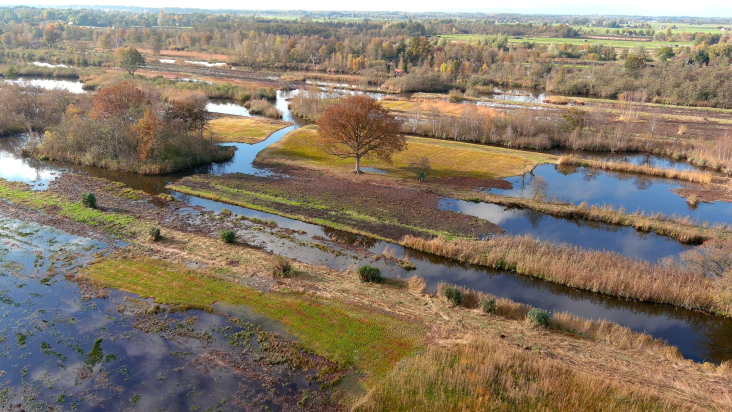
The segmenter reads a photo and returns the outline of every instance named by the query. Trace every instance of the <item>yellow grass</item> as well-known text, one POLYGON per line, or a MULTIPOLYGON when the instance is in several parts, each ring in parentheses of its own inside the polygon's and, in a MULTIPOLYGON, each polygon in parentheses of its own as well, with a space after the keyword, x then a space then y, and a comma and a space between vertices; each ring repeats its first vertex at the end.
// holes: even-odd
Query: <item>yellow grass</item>
POLYGON ((215 119, 209 122, 209 128, 218 142, 229 142, 254 144, 264 140, 276 131, 291 125, 293 123, 269 119, 250 117, 226 117, 215 119))
MULTIPOLYGON (((430 111, 435 111, 444 114, 456 116, 462 115, 463 111, 468 107, 475 110, 479 113, 483 113, 491 115, 497 115, 496 110, 483 106, 468 106, 458 103, 453 103, 437 98, 423 97, 425 98, 414 98, 409 101, 403 100, 385 100, 379 101, 383 106, 393 112, 412 112, 419 111, 423 115, 429 115, 430 111)), ((446 97, 446 95, 438 95, 446 97)))
MULTIPOLYGON (((521 174, 525 167, 530 168, 537 164, 557 161, 557 157, 552 155, 465 143, 407 136, 407 150, 394 155, 392 164, 373 160, 362 161, 362 167, 374 167, 393 175, 411 177, 414 173, 412 165, 424 158, 428 158, 430 169, 427 173, 428 177, 450 177, 457 176, 483 178, 499 178, 521 174)), ((260 159, 293 160, 305 161, 320 166, 350 168, 354 166, 354 159, 339 159, 328 155, 319 148, 317 130, 315 126, 308 126, 288 134, 281 140, 263 151, 260 155, 260 159)))
POLYGON ((605 170, 610 170, 633 173, 639 173, 700 183, 711 183, 712 179, 712 174, 708 172, 691 170, 683 170, 656 168, 646 165, 636 165, 628 163, 617 162, 607 162, 591 160, 570 156, 564 156, 559 160, 559 164, 574 165, 590 167, 605 170))

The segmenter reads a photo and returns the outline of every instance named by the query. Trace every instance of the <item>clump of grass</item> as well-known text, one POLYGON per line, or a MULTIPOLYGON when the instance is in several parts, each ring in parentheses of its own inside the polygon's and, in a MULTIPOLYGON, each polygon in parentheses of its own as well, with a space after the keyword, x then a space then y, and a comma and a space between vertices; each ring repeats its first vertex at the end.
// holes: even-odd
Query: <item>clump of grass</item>
POLYGON ((567 97, 561 96, 548 96, 543 99, 543 103, 559 105, 565 105, 569 104, 569 100, 567 97))
POLYGON ((454 305, 459 307, 463 300, 461 291, 458 288, 449 286, 444 288, 442 292, 444 297, 454 305))
POLYGON ((398 265, 402 268, 408 271, 415 270, 416 270, 416 265, 415 267, 414 263, 409 260, 408 255, 403 258, 398 260, 398 265))
POLYGON ((426 284, 425 280, 420 277, 416 275, 414 275, 407 280, 407 284, 408 288, 411 292, 419 295, 423 293, 426 288, 426 284))
POLYGON ((358 268, 358 273, 359 277, 362 282, 381 283, 383 280, 380 269, 369 265, 363 265, 358 268))
POLYGON ((679 127, 678 131, 678 135, 682 135, 686 134, 688 129, 686 125, 687 124, 681 124, 679 127))
POLYGON ((224 208, 220 211, 219 215, 225 217, 229 217, 233 214, 232 213, 229 209, 224 208))
POLYGON ((529 319, 534 325, 538 326, 547 327, 549 324, 550 317, 548 311, 538 308, 532 308, 527 314, 527 319, 529 319))
POLYGON ((686 201, 690 206, 695 207, 700 203, 700 199, 699 198, 696 194, 692 194, 686 198, 686 201))
POLYGON ((220 233, 220 239, 225 243, 230 244, 234 244, 236 241, 236 233, 230 230, 225 230, 220 233))
POLYGON ((272 273, 273 277, 288 278, 295 274, 295 270, 293 266, 290 261, 286 258, 282 256, 276 256, 274 261, 274 265, 272 269, 272 273))
POLYGON ((247 106, 250 114, 262 115, 273 118, 282 118, 282 113, 273 106, 268 100, 264 99, 256 99, 247 102, 247 106))
POLYGON ((159 227, 154 226, 149 228, 149 238, 154 242, 160 241, 162 239, 161 230, 159 227))
POLYGON ((97 207, 97 202, 96 198, 94 194, 90 192, 87 192, 82 195, 81 201, 83 205, 89 208, 96 209, 97 207))

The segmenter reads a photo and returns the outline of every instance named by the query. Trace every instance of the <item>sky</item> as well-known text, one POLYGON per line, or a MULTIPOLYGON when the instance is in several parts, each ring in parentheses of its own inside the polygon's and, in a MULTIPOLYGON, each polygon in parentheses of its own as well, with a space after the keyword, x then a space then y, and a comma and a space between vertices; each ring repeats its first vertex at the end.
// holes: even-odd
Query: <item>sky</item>
POLYGON ((161 7, 171 7, 250 10, 256 9, 309 10, 338 10, 432 12, 447 11, 499 13, 548 14, 603 14, 626 15, 720 17, 732 17, 732 2, 728 0, 710 0, 700 3, 690 1, 634 0, 592 0, 588 1, 574 0, 531 0, 490 2, 485 0, 463 0, 457 1, 377 0, 345 2, 341 0, 279 0, 275 2, 243 2, 239 0, 218 0, 214 2, 202 2, 198 0, 42 0, 35 2, 27 2, 15 0, 0 0, 0 5, 15 5, 22 4, 31 6, 52 5, 129 5, 154 8, 161 7))

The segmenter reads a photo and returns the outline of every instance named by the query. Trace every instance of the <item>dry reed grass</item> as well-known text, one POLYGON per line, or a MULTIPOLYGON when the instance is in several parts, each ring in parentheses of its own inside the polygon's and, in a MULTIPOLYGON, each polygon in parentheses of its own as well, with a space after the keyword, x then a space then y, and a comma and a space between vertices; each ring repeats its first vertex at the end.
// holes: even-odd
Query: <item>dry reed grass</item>
POLYGON ((543 103, 559 105, 565 105, 569 104, 570 100, 566 97, 562 96, 548 96, 543 99, 543 103))
POLYGON ((721 299, 713 281, 709 278, 688 268, 678 265, 666 265, 628 258, 617 253, 588 250, 565 244, 557 245, 539 241, 528 236, 507 236, 503 235, 487 240, 456 240, 448 241, 443 238, 426 239, 408 236, 402 240, 402 244, 415 249, 469 263, 509 270, 577 288, 619 297, 668 304, 686 308, 717 312, 727 315, 732 314, 732 305, 727 299, 721 299))
POLYGON ((572 156, 564 156, 559 159, 559 164, 566 165, 572 165, 596 168, 597 169, 618 171, 632 173, 639 173, 675 179, 684 180, 697 183, 711 183, 712 179, 712 174, 708 172, 691 170, 681 170, 656 168, 646 165, 635 165, 630 163, 608 162, 599 161, 584 159, 572 156))
POLYGON ((354 409, 362 411, 447 411, 488 410, 582 410, 626 411, 630 410, 655 411, 688 410, 695 406, 681 405, 672 396, 653 393, 630 383, 613 381, 602 375, 591 372, 574 371, 554 360, 549 359, 532 351, 519 350, 500 341, 469 336, 466 343, 454 343, 449 347, 431 346, 419 355, 404 360, 354 409))
MULTIPOLYGON (((655 338, 648 334, 635 332, 628 328, 606 320, 600 320, 584 319, 565 312, 552 314, 549 326, 553 329, 571 333, 595 341, 602 342, 625 349, 632 349, 655 354, 660 354, 667 359, 678 360, 684 359, 677 347, 668 345, 665 341, 655 338)), ((450 304, 444 296, 444 289, 450 287, 460 290, 462 297, 461 307, 472 309, 480 308, 480 303, 482 299, 489 300, 494 299, 496 303, 494 312, 497 316, 517 320, 523 320, 532 307, 528 305, 487 293, 467 288, 463 286, 439 282, 436 295, 447 304, 450 304)))

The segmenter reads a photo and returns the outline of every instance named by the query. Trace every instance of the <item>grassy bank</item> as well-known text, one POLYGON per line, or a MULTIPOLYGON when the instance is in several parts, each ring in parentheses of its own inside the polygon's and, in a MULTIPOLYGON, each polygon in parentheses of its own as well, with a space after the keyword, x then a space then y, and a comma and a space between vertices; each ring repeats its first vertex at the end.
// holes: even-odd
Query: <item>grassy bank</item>
MULTIPOLYGON (((428 178, 464 177, 477 178, 497 178, 517 175, 541 163, 555 162, 559 159, 552 155, 450 141, 408 136, 407 141, 407 149, 394 155, 392 164, 379 161, 362 160, 362 166, 375 168, 395 176, 414 178, 424 158, 429 167, 425 168, 428 178)), ((346 169, 353 169, 353 159, 339 159, 328 155, 320 149, 318 142, 317 126, 308 126, 287 134, 283 139, 261 152, 256 159, 260 162, 283 163, 301 162, 319 167, 346 169)))
POLYGON ((292 125, 293 123, 269 119, 252 117, 222 117, 211 120, 208 125, 210 131, 218 142, 226 142, 254 144, 262 141, 278 130, 292 125))
POLYGON ((222 279, 210 273, 194 270, 185 266, 150 258, 128 258, 119 257, 100 260, 88 268, 82 275, 104 287, 109 287, 156 299, 158 303, 211 310, 213 303, 220 302, 251 307, 256 312, 283 323, 288 332, 299 338, 311 350, 346 368, 354 366, 364 371, 381 374, 391 369, 398 360, 413 353, 423 342, 425 331, 421 327, 364 309, 295 293, 263 292, 222 279))
POLYGON ((401 242, 406 246, 422 251, 468 263, 509 270, 576 288, 629 299, 668 304, 685 308, 716 312, 728 316, 732 315, 732 297, 722 284, 730 279, 712 279, 677 264, 669 265, 659 264, 628 258, 616 253, 586 250, 565 244, 559 245, 549 244, 527 236, 501 236, 488 240, 446 240, 442 238, 427 240, 415 237, 407 237, 401 242))
POLYGON ((683 409, 674 399, 623 383, 619 383, 588 374, 574 371, 555 361, 535 357, 525 351, 509 347, 493 340, 472 338, 465 343, 460 343, 447 347, 429 347, 425 352, 407 359, 383 381, 356 410, 363 411, 415 411, 438 410, 442 411, 491 410, 598 410, 599 404, 603 410, 663 411, 683 409))
POLYGON ((636 165, 628 163, 607 162, 591 160, 570 156, 564 156, 560 158, 558 163, 564 165, 572 165, 595 168, 597 169, 617 171, 631 173, 637 173, 668 178, 688 181, 698 183, 711 183, 712 179, 712 173, 693 170, 683 170, 656 168, 646 165, 636 165))

